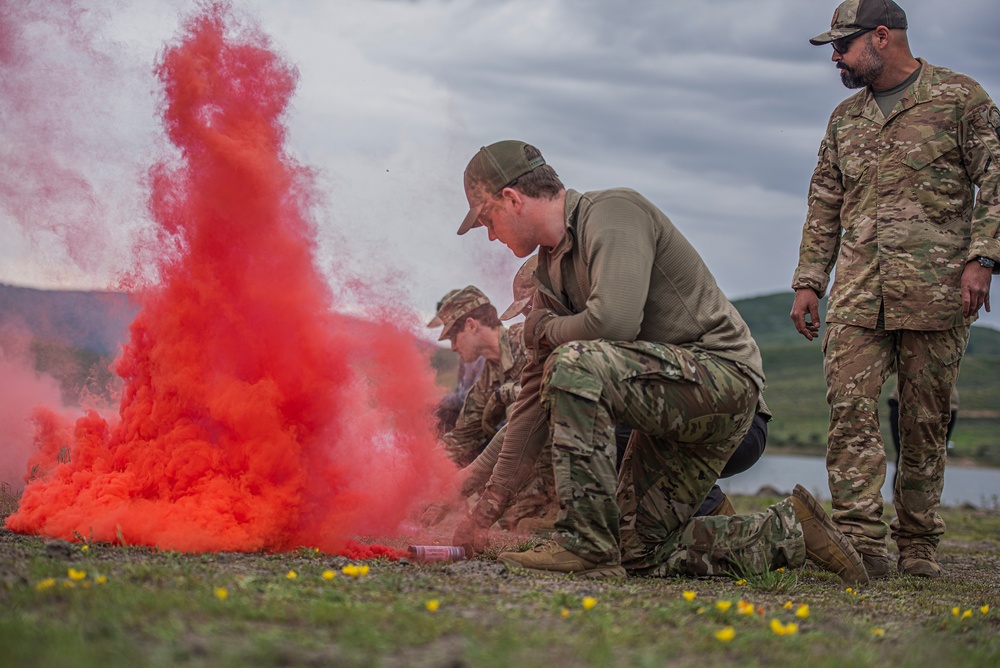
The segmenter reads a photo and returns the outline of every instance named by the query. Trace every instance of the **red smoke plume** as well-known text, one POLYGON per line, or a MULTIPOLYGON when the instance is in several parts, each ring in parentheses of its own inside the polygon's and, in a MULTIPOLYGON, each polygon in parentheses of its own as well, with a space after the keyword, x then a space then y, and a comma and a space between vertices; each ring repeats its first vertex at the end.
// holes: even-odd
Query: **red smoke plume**
POLYGON ((115 371, 125 380, 118 417, 112 420, 90 411, 69 429, 54 412, 39 412, 36 437, 47 474, 27 485, 18 512, 6 521, 11 530, 70 538, 75 535, 181 550, 287 550, 308 544, 334 553, 352 549, 350 536, 393 531, 419 497, 437 493, 453 468, 437 449, 429 417, 437 392, 425 358, 410 335, 391 322, 366 323, 334 312, 332 292, 315 265, 316 226, 310 212, 316 196, 311 173, 284 153, 284 115, 298 75, 271 50, 268 38, 256 27, 236 24, 227 2, 208 5, 184 23, 180 40, 166 48, 155 71, 165 91, 162 114, 167 134, 181 156, 151 169, 151 211, 160 229, 159 285, 138 294, 141 306, 115 371), (53 462, 51 456, 68 446, 70 462, 53 462))

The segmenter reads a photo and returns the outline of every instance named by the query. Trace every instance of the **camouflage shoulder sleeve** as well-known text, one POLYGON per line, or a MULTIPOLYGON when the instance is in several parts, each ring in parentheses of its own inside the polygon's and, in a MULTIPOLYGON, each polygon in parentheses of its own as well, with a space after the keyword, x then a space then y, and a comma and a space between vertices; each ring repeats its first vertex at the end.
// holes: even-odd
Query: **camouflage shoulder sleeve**
MULTIPOLYGON (((977 84, 970 98, 963 121, 965 128, 962 149, 964 162, 969 175, 978 188, 972 219, 972 232, 967 261, 982 255, 1000 262, 1000 111, 990 98, 977 84)), ((996 267, 993 273, 1000 273, 1000 267, 996 267)))
POLYGON ((811 288, 820 296, 825 293, 839 250, 841 235, 840 213, 844 197, 844 189, 838 161, 834 130, 838 121, 839 107, 828 125, 827 134, 820 146, 817 162, 809 187, 807 218, 802 231, 798 265, 792 278, 792 289, 811 288))

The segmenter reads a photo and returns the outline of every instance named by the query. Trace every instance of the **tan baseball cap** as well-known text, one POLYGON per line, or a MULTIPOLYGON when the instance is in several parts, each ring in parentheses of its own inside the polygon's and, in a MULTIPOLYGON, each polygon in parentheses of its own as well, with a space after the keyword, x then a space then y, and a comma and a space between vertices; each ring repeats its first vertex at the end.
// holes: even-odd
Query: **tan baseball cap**
POLYGON ((530 303, 536 289, 533 279, 538 263, 538 254, 530 257, 519 269, 515 275, 512 286, 514 299, 513 303, 500 315, 500 320, 505 321, 515 317, 524 312, 530 303))
POLYGON ((515 140, 504 140, 481 148, 469 163, 464 173, 464 185, 470 209, 459 228, 458 234, 462 235, 474 227, 480 226, 478 219, 487 198, 501 191, 519 177, 546 163, 541 155, 529 160, 523 155, 526 142, 515 140))
POLYGON ((435 318, 430 321, 428 327, 434 327, 436 322, 444 326, 438 341, 443 341, 447 339, 452 327, 469 313, 480 306, 491 303, 485 294, 474 286, 470 285, 462 289, 449 292, 442 301, 435 318))
POLYGON ((906 13, 892 0, 844 0, 834 12, 830 30, 809 40, 812 45, 822 45, 869 30, 882 26, 892 29, 907 29, 906 13))

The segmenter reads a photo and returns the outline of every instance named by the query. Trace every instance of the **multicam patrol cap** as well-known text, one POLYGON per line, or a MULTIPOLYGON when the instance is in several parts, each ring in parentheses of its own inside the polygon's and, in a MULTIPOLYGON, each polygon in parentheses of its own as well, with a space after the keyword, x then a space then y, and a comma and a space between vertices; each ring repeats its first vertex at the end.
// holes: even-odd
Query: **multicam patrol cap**
POLYGON ((538 254, 532 256, 520 267, 515 276, 512 284, 514 301, 500 316, 500 320, 505 321, 525 312, 529 305, 536 289, 533 279, 538 263, 538 254))
POLYGON ((442 301, 435 318, 428 323, 428 327, 433 327, 439 324, 444 325, 439 341, 443 341, 449 338, 450 331, 454 325, 465 317, 470 312, 479 307, 490 303, 485 294, 474 286, 470 285, 460 290, 454 290, 448 293, 442 301))
POLYGON ((812 45, 822 45, 882 26, 892 29, 907 29, 907 21, 905 13, 893 0, 844 0, 834 12, 830 30, 809 40, 812 45))
MULTIPOLYGON (((442 299, 437 302, 437 309, 439 310, 447 300, 460 292, 460 289, 455 289, 448 292, 442 299)), ((430 328, 434 328, 442 325, 443 323, 436 313, 430 322, 428 322, 427 327, 430 328)))
POLYGON ((459 236, 480 225, 478 219, 488 196, 498 193, 519 177, 546 163, 541 155, 530 160, 524 156, 525 141, 505 140, 481 148, 471 160, 464 173, 464 181, 466 193, 470 208, 458 231, 459 236))

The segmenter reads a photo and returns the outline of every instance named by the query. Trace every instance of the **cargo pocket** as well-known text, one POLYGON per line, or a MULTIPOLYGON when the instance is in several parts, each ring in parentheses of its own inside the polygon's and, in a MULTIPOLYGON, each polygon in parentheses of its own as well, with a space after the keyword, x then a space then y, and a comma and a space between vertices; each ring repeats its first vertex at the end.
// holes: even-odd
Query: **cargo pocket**
POLYGON ((628 363, 624 365, 619 375, 620 380, 649 377, 663 377, 676 381, 681 380, 699 384, 703 381, 695 353, 686 349, 671 345, 642 341, 616 343, 622 348, 638 353, 638 358, 628 358, 628 363))

